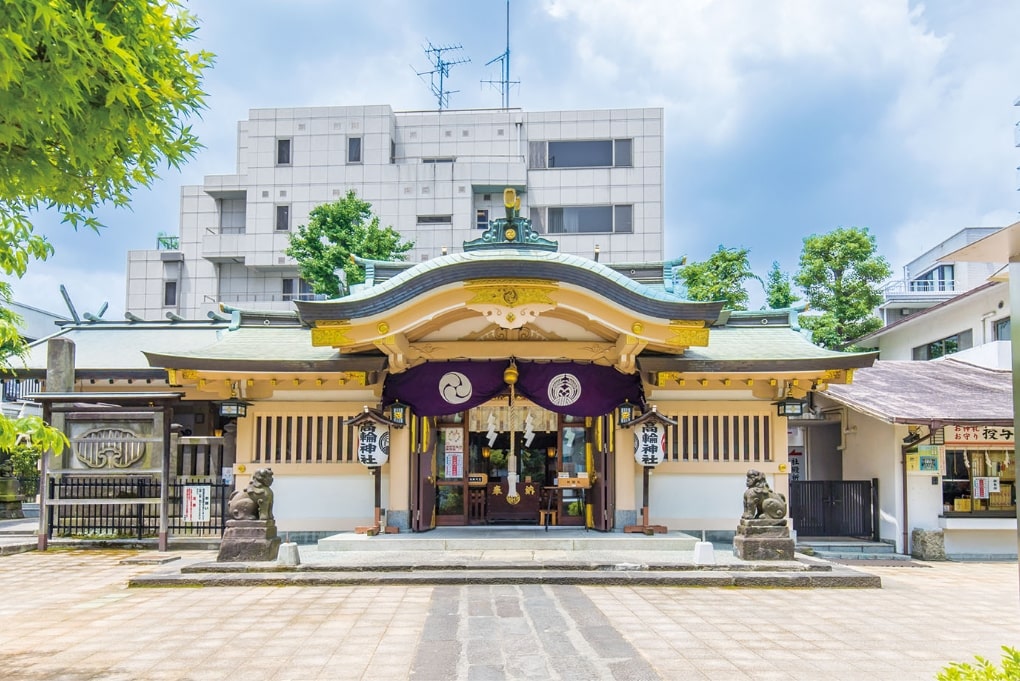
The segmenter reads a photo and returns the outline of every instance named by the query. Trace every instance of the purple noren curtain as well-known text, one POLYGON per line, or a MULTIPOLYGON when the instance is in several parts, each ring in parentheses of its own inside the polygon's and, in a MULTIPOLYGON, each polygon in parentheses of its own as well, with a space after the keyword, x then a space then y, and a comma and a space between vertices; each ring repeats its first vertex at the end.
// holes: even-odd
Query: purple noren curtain
MULTIPOLYGON (((644 402, 639 374, 622 374, 611 367, 571 362, 554 362, 546 363, 518 361, 519 377, 517 385, 518 393, 550 411, 578 417, 608 414, 626 399, 639 407, 644 402)), ((452 361, 420 365, 403 373, 388 376, 383 391, 384 405, 399 400, 410 405, 416 414, 424 416, 448 415, 473 408, 508 390, 502 376, 508 361, 452 361)))

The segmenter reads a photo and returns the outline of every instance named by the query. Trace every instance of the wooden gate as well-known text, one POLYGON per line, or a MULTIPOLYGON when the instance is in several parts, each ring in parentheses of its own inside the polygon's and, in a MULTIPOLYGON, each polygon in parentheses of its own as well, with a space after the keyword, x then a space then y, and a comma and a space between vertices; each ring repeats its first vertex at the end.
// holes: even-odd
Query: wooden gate
POLYGON ((790 518, 799 537, 851 537, 878 540, 878 478, 870 481, 790 481, 790 518))

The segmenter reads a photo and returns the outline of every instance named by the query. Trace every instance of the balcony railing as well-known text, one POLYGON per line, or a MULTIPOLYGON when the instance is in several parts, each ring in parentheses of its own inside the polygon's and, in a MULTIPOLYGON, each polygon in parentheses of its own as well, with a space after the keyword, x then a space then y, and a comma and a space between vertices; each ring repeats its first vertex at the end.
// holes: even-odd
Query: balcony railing
POLYGON ((955 280, 951 279, 944 280, 898 280, 889 282, 883 287, 882 291, 886 299, 893 297, 899 297, 915 295, 920 296, 941 293, 956 293, 955 280))
POLYGON ((296 293, 292 294, 278 293, 229 293, 216 296, 218 301, 227 303, 238 302, 286 302, 298 300, 303 301, 327 300, 329 298, 325 294, 305 293, 296 293))

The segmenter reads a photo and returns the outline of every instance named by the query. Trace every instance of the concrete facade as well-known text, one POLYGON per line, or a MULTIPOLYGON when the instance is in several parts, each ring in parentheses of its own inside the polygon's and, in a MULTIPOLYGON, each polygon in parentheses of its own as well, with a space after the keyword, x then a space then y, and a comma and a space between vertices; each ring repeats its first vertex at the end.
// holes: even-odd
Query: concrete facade
POLYGON ((521 211, 541 232, 559 240, 561 251, 591 257, 597 249, 603 262, 645 262, 663 259, 663 112, 659 108, 538 112, 499 110, 396 112, 388 105, 251 110, 248 120, 238 122, 236 170, 233 174, 207 176, 202 186, 184 186, 181 191, 179 236, 161 239, 158 249, 128 252, 126 310, 145 319, 159 319, 170 313, 197 319, 216 309, 220 302, 251 309, 290 310, 292 300, 314 297, 299 277, 297 262, 283 254, 291 235, 315 206, 343 198, 350 189, 372 204, 374 214, 415 244, 408 258, 415 263, 459 250, 462 242, 479 236, 489 221, 503 215, 502 190, 511 185, 522 199, 521 211))

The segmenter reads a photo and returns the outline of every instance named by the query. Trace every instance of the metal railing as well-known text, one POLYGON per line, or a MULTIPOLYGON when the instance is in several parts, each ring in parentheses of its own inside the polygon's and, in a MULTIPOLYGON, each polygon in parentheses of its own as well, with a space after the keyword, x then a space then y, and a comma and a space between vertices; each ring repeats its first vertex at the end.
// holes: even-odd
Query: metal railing
POLYGON ((924 295, 934 293, 952 293, 956 291, 955 279, 940 279, 936 280, 897 280, 889 282, 881 289, 885 297, 896 296, 924 295))
MULTIPOLYGON (((48 498, 60 501, 60 505, 47 507, 47 528, 49 536, 100 539, 140 539, 158 536, 160 520, 160 480, 155 476, 108 476, 65 475, 49 479, 48 498)), ((169 483, 168 534, 172 536, 222 536, 227 518, 227 504, 233 485, 217 479, 191 478, 169 483), (209 486, 210 498, 209 520, 192 522, 185 520, 184 507, 184 492, 187 485, 209 486)))

